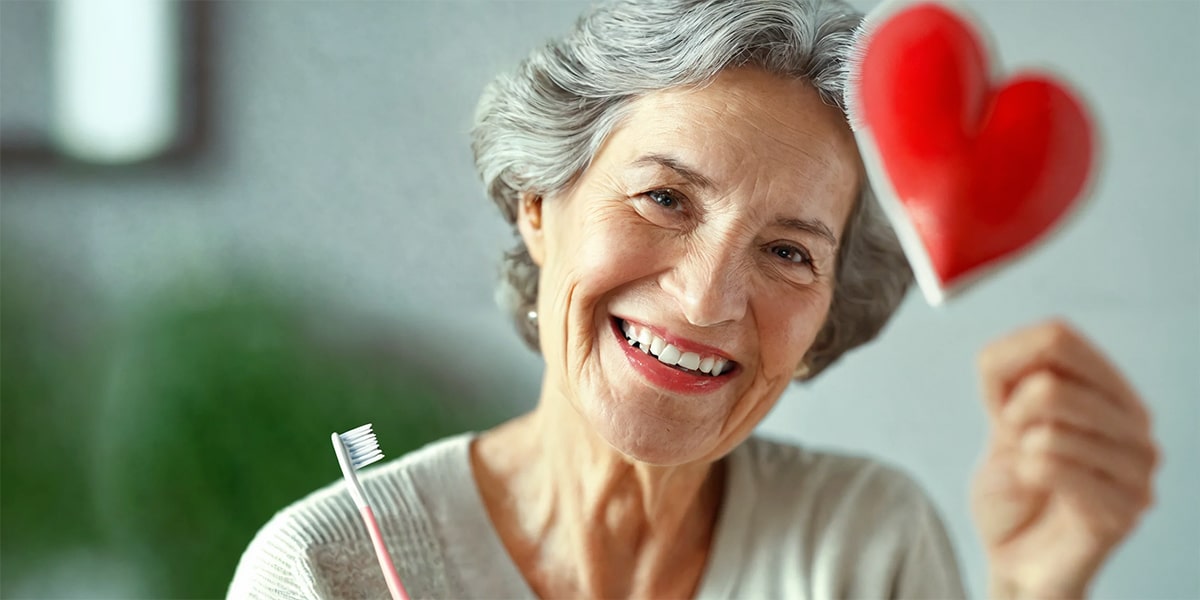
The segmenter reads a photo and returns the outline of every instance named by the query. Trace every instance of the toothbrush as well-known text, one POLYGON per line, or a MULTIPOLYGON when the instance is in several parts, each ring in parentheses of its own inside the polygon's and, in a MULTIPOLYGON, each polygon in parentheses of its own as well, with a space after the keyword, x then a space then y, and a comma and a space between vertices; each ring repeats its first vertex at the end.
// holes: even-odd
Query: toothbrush
POLYGON ((356 504, 373 543, 378 560, 393 600, 408 600, 408 595, 399 578, 383 540, 382 534, 373 510, 356 475, 356 471, 380 460, 384 457, 370 423, 366 424, 341 434, 333 433, 331 437, 335 451, 350 493, 356 504))

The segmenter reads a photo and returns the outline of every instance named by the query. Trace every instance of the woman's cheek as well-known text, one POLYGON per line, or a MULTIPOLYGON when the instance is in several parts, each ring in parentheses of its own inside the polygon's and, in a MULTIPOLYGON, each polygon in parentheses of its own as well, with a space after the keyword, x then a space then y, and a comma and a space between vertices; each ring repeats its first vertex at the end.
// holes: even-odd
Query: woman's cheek
POLYGON ((654 272, 657 265, 666 259, 669 249, 661 231, 643 222, 615 218, 594 223, 595 227, 583 234, 576 259, 581 268, 606 282, 617 285, 637 280, 654 272))
POLYGON ((760 328, 760 338, 763 342, 764 365, 769 372, 786 374, 789 378, 798 366, 815 339, 827 316, 831 294, 819 289, 793 289, 785 294, 775 294, 773 300, 767 299, 757 302, 761 309, 755 311, 760 328))

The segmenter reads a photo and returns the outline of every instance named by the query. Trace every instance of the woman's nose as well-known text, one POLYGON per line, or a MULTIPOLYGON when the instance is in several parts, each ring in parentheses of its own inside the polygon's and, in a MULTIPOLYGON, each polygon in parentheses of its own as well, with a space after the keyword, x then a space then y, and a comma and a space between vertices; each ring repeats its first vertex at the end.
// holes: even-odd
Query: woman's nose
POLYGON ((674 298, 686 318, 692 325, 707 327, 740 320, 746 313, 750 283, 747 276, 748 269, 730 253, 724 252, 703 253, 691 252, 682 256, 678 264, 664 274, 660 282, 661 287, 674 298))

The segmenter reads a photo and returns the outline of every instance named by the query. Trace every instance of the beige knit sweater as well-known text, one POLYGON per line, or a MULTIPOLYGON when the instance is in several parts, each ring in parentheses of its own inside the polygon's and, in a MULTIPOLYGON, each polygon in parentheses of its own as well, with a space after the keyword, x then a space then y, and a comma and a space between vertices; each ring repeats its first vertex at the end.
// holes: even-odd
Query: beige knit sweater
MULTIPOLYGON (((953 550, 933 505, 911 479, 894 469, 865 458, 811 451, 753 437, 729 454, 727 484, 708 566, 697 591, 698 598, 964 598, 953 550)), ((412 598, 535 598, 506 552, 490 522, 471 473, 469 446, 474 434, 460 434, 365 472, 363 479, 397 569, 412 598)), ((387 589, 355 506, 339 481, 280 511, 257 535, 243 554, 228 593, 230 598, 387 598, 387 589)))

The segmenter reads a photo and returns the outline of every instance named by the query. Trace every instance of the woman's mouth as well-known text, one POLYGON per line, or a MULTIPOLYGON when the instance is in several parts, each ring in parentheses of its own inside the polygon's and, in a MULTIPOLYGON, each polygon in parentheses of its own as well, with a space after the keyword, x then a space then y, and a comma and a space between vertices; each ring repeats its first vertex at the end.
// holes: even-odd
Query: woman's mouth
POLYGON ((738 365, 729 359, 684 342, 673 343, 656 334, 649 327, 617 318, 612 318, 612 327, 620 346, 634 368, 653 384, 673 391, 687 393, 702 393, 714 390, 730 380, 738 365))
POLYGON ((683 351, 652 332, 649 328, 618 319, 620 328, 629 344, 656 358, 665 365, 675 367, 686 372, 698 372, 712 376, 717 376, 733 368, 735 364, 717 355, 683 351))

